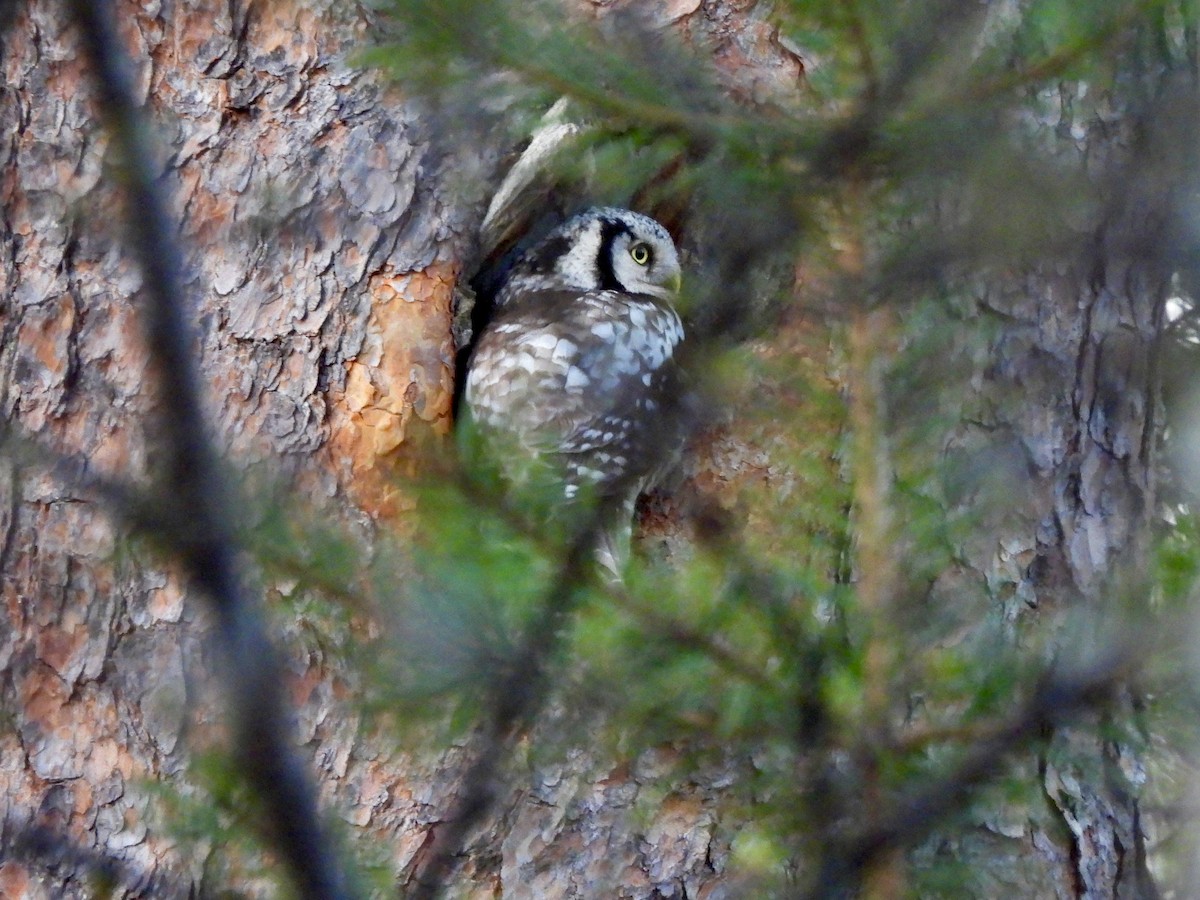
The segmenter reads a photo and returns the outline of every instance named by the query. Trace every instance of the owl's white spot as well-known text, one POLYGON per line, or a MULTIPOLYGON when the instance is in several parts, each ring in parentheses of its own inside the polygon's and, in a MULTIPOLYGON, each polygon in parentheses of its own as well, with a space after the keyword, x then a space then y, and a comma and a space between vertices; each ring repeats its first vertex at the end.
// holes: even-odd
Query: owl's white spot
POLYGON ((557 340, 550 357, 557 362, 565 362, 574 357, 578 349, 574 343, 564 338, 557 340))
POLYGON ((626 343, 615 343, 612 348, 614 361, 617 367, 624 370, 633 368, 634 358, 633 350, 626 343))
POLYGON ((647 386, 650 386, 652 379, 652 372, 646 372, 642 377, 642 383, 647 386))
POLYGON ((589 384, 591 379, 577 366, 570 366, 567 371, 566 386, 568 390, 585 386, 589 384))
POLYGON ((553 351, 559 340, 556 336, 544 332, 521 339, 520 343, 533 348, 549 352, 553 351))
POLYGON ((644 310, 639 306, 631 306, 628 313, 629 319, 634 328, 639 329, 644 329, 646 325, 646 319, 644 310))
POLYGON ((615 330, 612 323, 607 321, 603 321, 592 325, 590 329, 591 333, 605 341, 611 341, 615 339, 615 330))

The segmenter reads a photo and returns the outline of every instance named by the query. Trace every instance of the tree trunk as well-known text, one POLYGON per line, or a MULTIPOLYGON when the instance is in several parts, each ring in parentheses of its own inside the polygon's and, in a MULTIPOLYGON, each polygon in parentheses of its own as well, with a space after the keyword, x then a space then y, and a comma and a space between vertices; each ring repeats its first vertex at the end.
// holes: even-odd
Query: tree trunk
MULTIPOLYGON (((331 508, 363 545, 386 553, 387 535, 411 533, 417 497, 401 481, 449 434, 454 367, 452 291, 473 246, 486 199, 453 192, 464 169, 494 186, 502 147, 445 147, 421 110, 346 61, 362 44, 367 25, 357 10, 343 3, 129 3, 121 5, 121 26, 169 163, 164 175, 185 242, 212 421, 230 460, 331 508)), ((224 720, 208 685, 214 665, 206 613, 177 576, 70 485, 0 459, 0 895, 17 898, 93 896, 98 877, 130 896, 182 896, 235 883, 250 894, 268 889, 253 854, 177 835, 161 815, 160 781, 184 798, 200 794, 188 755, 219 740, 224 720)), ((1139 227, 1133 212, 1119 219, 1101 265, 986 289, 980 303, 1006 316, 957 440, 967 450, 985 446, 1031 472, 1029 496, 988 547, 968 559, 1011 623, 1056 614, 1069 603, 1105 603, 1103 587, 1139 543, 1155 506, 1154 453, 1159 427, 1155 359, 1166 281, 1120 251, 1122 236, 1139 227)), ((153 472, 154 411, 138 324, 140 275, 122 248, 113 184, 104 177, 106 140, 95 124, 92 86, 59 3, 35 0, 20 7, 3 37, 0 272, 0 413, 60 452, 86 457, 95 472, 146 480, 153 472)), ((622 766, 582 750, 533 776, 472 845, 471 877, 480 896, 720 897, 732 834, 716 813, 723 774, 682 791, 660 785, 653 755, 622 766), (633 799, 662 789, 650 822, 633 813, 633 799)), ((294 621, 283 620, 300 739, 319 779, 323 801, 397 875, 417 860, 455 793, 462 748, 419 759, 398 751, 387 731, 368 726, 352 702, 353 678, 294 621)), ((1102 765, 1099 780, 1051 754, 1028 771, 1044 784, 1049 809, 984 823, 961 843, 1019 862, 1014 878, 1034 896, 1144 896, 1136 760, 1125 747, 1063 732, 1058 741, 1102 765)), ((745 92, 795 83, 796 62, 738 2, 665 3, 681 26, 724 35, 718 55, 755 71, 745 92)), ((722 478, 755 468, 743 455, 726 453, 722 478)), ((269 602, 288 596, 287 578, 265 584, 269 602)))
MULTIPOLYGON (((450 330, 452 289, 477 210, 452 205, 439 172, 446 155, 431 148, 418 116, 344 61, 363 36, 365 24, 341 5, 122 3, 121 24, 156 131, 171 155, 165 178, 186 248, 211 416, 228 456, 314 498, 348 497, 347 522, 364 534, 402 524, 406 504, 393 473, 401 454, 417 441, 444 439, 449 430, 453 364, 450 330)), ((102 870, 135 896, 177 895, 220 875, 204 846, 179 852, 162 822, 152 822, 149 782, 168 779, 188 789, 186 755, 222 729, 221 709, 207 695, 213 661, 205 639, 208 616, 178 578, 126 538, 103 509, 72 494, 73 488, 5 464, 3 479, 3 626, 0 630, 4 706, 0 891, 6 897, 91 896, 90 876, 102 870)), ((59 2, 23 5, 4 37, 4 290, 0 317, 4 415, 62 452, 84 456, 95 472, 144 480, 153 470, 154 415, 138 318, 140 274, 127 259, 113 184, 104 177, 106 139, 96 123, 93 84, 59 2)), ((355 734, 355 723, 337 697, 338 677, 319 658, 290 655, 302 739, 321 777, 326 801, 355 825, 384 835, 398 866, 409 860, 450 787, 436 760, 419 763, 386 754, 355 734)))
MULTIPOLYGON (((1066 670, 1083 665, 1124 630, 1135 635, 1150 623, 1150 541, 1160 509, 1158 449, 1163 437, 1162 378, 1165 305, 1171 289, 1167 226, 1171 214, 1170 179, 1144 151, 1155 144, 1141 129, 1162 113, 1132 92, 1092 93, 1063 83, 1040 119, 1038 129, 1054 128, 1060 156, 1090 189, 1097 214, 1084 225, 1063 219, 1060 234, 1082 250, 1064 262, 994 279, 977 294, 979 315, 1002 322, 980 361, 959 428, 948 444, 950 455, 982 453, 1006 493, 1003 519, 988 524, 969 558, 992 597, 1010 638, 1028 645, 1066 670), (1114 109, 1123 126, 1112 129, 1114 109)), ((1159 896, 1147 869, 1145 824, 1139 801, 1147 778, 1135 694, 1125 688, 1109 714, 1056 730, 1045 752, 1024 766, 1028 778, 1044 787, 1046 807, 1011 807, 991 814, 955 852, 993 862, 977 869, 980 894, 1003 890, 1029 896, 1146 898, 1159 896)))
MULTIPOLYGON (((465 170, 489 180, 501 148, 437 146, 421 112, 345 60, 362 45, 367 22, 346 4, 191 3, 120 3, 120 22, 156 132, 170 156, 164 177, 185 244, 211 416, 229 459, 321 504, 336 498, 343 525, 368 546, 381 536, 410 530, 414 499, 397 479, 449 434, 453 383, 452 292, 487 201, 454 193, 465 170)), ((166 782, 185 798, 195 793, 187 755, 220 737, 220 704, 212 695, 208 616, 180 579, 72 487, 6 460, 0 475, 1 694, 6 725, 0 734, 0 893, 7 897, 88 897, 101 877, 132 896, 176 896, 220 886, 235 875, 244 890, 261 884, 262 872, 237 869, 251 858, 202 841, 184 844, 163 820, 152 782, 166 782)), ((19 6, 3 37, 3 249, 0 358, 2 411, 13 425, 61 452, 85 457, 95 473, 144 481, 153 471, 154 416, 138 322, 140 276, 122 245, 116 192, 105 174, 106 138, 95 121, 94 87, 60 3, 40 0, 19 6)), ((709 846, 713 822, 704 797, 669 799, 645 829, 627 820, 629 793, 650 773, 613 774, 604 764, 582 756, 518 801, 479 843, 491 848, 472 874, 481 885, 564 896, 599 884, 622 884, 631 896, 690 888, 714 875, 709 846)), ((344 672, 284 621, 300 734, 328 807, 383 851, 379 861, 398 874, 413 861, 454 792, 460 752, 416 760, 398 752, 388 734, 361 728, 344 672)), ((287 593, 287 584, 267 584, 268 600, 287 593)))

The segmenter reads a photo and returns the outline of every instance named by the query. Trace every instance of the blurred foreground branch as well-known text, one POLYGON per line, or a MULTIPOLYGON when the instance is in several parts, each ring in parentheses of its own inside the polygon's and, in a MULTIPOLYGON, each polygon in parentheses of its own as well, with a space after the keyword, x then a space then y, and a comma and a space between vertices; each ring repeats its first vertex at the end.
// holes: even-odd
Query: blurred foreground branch
POLYGON ((894 852, 914 847, 944 822, 946 818, 969 801, 972 790, 994 779, 998 768, 1008 754, 1048 734, 1052 728, 1067 724, 1085 711, 1102 708, 1131 676, 1139 658, 1135 640, 1128 640, 1097 654, 1089 667, 1074 671, 1050 671, 1011 717, 997 724, 964 748, 960 760, 942 776, 893 800, 873 815, 873 821, 830 847, 807 895, 812 898, 851 896, 880 864, 886 865, 894 852))
POLYGON ((163 536, 167 548, 210 602, 217 615, 219 636, 228 664, 226 676, 234 733, 234 753, 262 806, 261 829, 270 846, 286 864, 301 896, 311 899, 345 897, 349 888, 327 834, 319 823, 315 790, 289 738, 290 727, 282 693, 283 675, 257 609, 241 583, 230 494, 203 413, 192 331, 184 311, 183 256, 161 187, 150 130, 135 101, 130 64, 118 38, 112 4, 98 0, 71 0, 68 6, 78 28, 83 50, 94 72, 100 114, 111 135, 123 188, 130 248, 143 273, 146 302, 143 318, 163 431, 164 476, 160 494, 173 505, 168 519, 176 526, 163 536))
POLYGON ((487 711, 476 753, 463 775, 458 799, 435 836, 427 857, 412 876, 410 898, 430 900, 443 892, 448 878, 453 874, 469 833, 487 816, 498 796, 497 776, 514 740, 533 720, 547 698, 547 664, 562 641, 566 619, 577 606, 583 590, 594 577, 594 553, 597 542, 621 507, 601 503, 586 517, 563 554, 552 581, 535 615, 483 707, 487 711))

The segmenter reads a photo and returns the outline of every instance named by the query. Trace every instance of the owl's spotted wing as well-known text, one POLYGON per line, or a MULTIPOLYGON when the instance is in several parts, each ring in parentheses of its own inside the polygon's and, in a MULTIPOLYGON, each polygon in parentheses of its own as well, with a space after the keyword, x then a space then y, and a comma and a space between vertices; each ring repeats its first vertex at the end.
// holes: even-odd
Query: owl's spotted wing
POLYGON ((572 497, 582 484, 605 485, 621 481, 636 488, 655 466, 646 461, 655 457, 656 425, 662 418, 662 399, 673 378, 672 352, 683 336, 679 319, 669 305, 652 297, 607 291, 580 293, 546 291, 532 294, 505 310, 482 337, 471 361, 466 398, 473 417, 482 429, 503 435, 521 451, 553 463, 564 481, 566 496, 572 497))

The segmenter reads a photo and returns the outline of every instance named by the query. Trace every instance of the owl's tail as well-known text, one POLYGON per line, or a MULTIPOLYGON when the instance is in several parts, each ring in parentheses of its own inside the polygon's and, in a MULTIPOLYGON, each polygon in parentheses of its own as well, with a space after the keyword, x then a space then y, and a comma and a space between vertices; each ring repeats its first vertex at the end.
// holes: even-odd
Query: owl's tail
POLYGON ((600 532, 594 551, 600 577, 610 585, 617 586, 624 584, 623 574, 631 555, 632 522, 636 504, 637 492, 626 498, 609 518, 607 526, 600 532))

